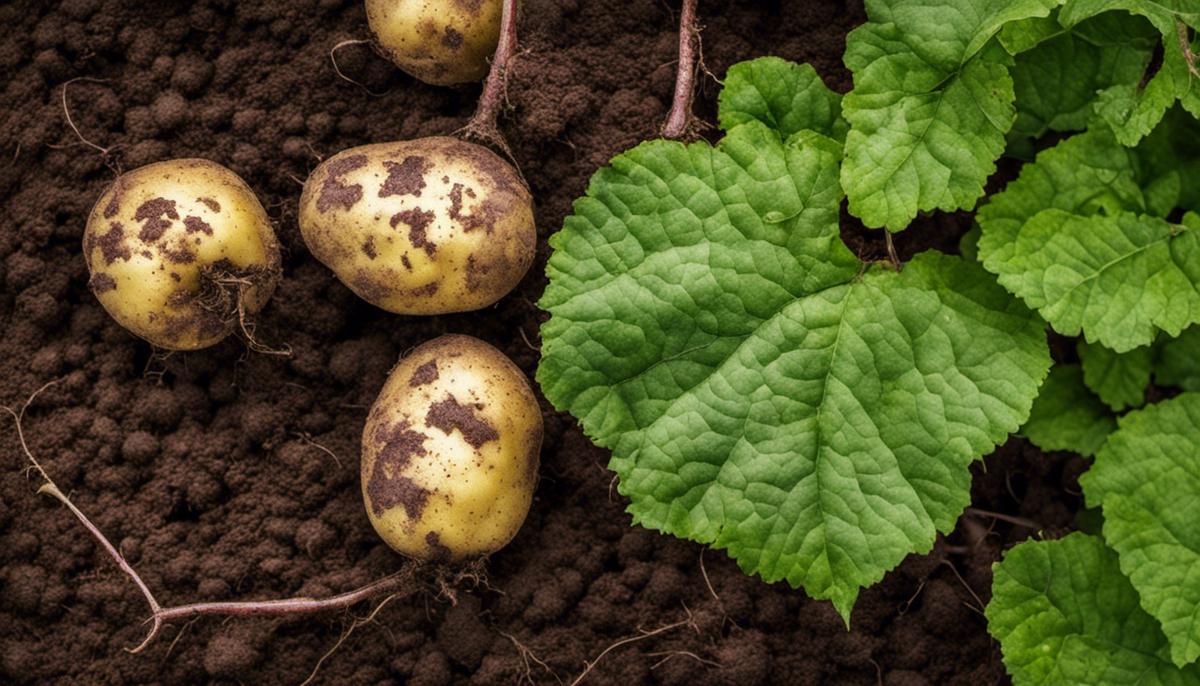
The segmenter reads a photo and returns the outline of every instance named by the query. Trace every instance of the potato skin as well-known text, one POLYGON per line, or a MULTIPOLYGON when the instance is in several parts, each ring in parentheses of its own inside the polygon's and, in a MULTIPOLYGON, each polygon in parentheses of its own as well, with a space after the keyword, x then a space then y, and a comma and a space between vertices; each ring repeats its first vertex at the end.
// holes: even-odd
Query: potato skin
POLYGON ((178 159, 146 165, 121 175, 100 197, 88 217, 82 247, 90 275, 89 286, 106 310, 125 328, 155 345, 174 350, 191 350, 211 346, 227 336, 237 324, 237 302, 239 290, 244 314, 253 315, 268 301, 276 286, 280 272, 280 247, 265 210, 243 180, 225 167, 205 159, 178 159))
POLYGON ((360 297, 381 308, 398 314, 439 314, 470 311, 491 305, 513 289, 527 272, 534 258, 536 237, 531 195, 513 167, 486 148, 451 137, 430 137, 407 141, 366 145, 342 151, 319 165, 309 176, 300 201, 299 218, 301 232, 310 251, 360 297))
POLYGON ((435 85, 450 85, 479 81, 486 75, 499 39, 502 0, 365 0, 368 24, 381 51, 403 70, 424 82, 435 85))
POLYGON ((537 477, 543 429, 539 405, 524 375, 504 354, 486 343, 469 336, 445 335, 421 345, 396 365, 369 413, 362 440, 362 492, 369 519, 382 539, 398 552, 419 560, 458 561, 490 555, 512 540, 528 513, 537 477))

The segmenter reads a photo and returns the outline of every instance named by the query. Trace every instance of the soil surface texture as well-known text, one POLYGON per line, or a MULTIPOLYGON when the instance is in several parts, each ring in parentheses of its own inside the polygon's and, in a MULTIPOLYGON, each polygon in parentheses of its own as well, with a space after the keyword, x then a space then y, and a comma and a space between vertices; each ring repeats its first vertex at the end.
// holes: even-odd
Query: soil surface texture
MULTIPOLYGON (((454 316, 405 317, 388 314, 358 299, 306 251, 295 221, 302 181, 321 160, 350 146, 455 132, 472 114, 480 87, 438 88, 416 82, 360 43, 337 49, 338 77, 329 52, 341 41, 368 37, 362 0, 62 0, 0 4, 3 105, 0 111, 0 404, 17 405, 48 380, 63 379, 32 404, 25 423, 30 446, 59 484, 123 551, 163 602, 330 595, 394 573, 404 561, 377 538, 366 518, 359 487, 359 441, 368 408, 400 354, 442 333, 466 333, 493 343, 533 377, 548 243, 593 172, 617 153, 657 134, 674 86, 678 2, 659 0, 524 0, 519 28, 523 51, 512 73, 502 128, 537 200, 538 244, 535 265, 515 292, 485 311, 454 316), (235 336, 203 352, 163 355, 119 327, 89 292, 81 242, 86 216, 115 172, 175 157, 206 157, 242 175, 267 207, 283 247, 284 280, 257 322, 256 337, 267 346, 290 345, 289 358, 250 352, 235 336)), ((1000 552, 1033 533, 1016 516, 1056 533, 1074 527, 1081 457, 1042 453, 1017 437, 975 467, 973 507, 929 555, 913 556, 862 595, 848 632, 829 604, 743 574, 724 553, 631 525, 603 451, 592 446, 569 416, 557 413, 540 397, 546 426, 540 481, 530 517, 513 543, 487 562, 485 579, 424 578, 417 593, 390 601, 322 663, 316 684, 569 684, 592 664, 582 684, 992 685, 1008 682, 981 613, 1000 552)), ((35 491, 9 418, 1 419, 0 438, 0 684, 302 683, 351 623, 383 600, 338 613, 292 618, 207 618, 171 626, 144 654, 127 653, 145 634, 148 609, 141 595, 62 506, 35 491)), ((720 77, 733 62, 768 54, 812 63, 834 89, 851 87, 841 59, 846 32, 865 20, 861 2, 732 0, 700 3, 705 69, 720 77)), ((970 219, 963 214, 926 218, 896 239, 902 258, 931 245, 953 252, 970 219)), ((848 243, 866 258, 884 257, 883 241, 846 221, 848 243)), ((703 75, 695 113, 712 123, 718 83, 703 75)))

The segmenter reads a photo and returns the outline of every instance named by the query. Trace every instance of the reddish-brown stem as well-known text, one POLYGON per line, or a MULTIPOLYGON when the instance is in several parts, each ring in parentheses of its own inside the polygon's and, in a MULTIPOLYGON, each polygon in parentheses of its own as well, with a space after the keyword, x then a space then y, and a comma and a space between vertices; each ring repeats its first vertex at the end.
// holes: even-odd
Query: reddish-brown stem
POLYGON ((679 55, 673 101, 662 131, 663 138, 678 139, 688 134, 692 121, 692 103, 695 86, 699 31, 696 21, 696 12, 697 0, 683 0, 679 29, 679 55))
POLYGON ((418 563, 408 562, 398 573, 350 591, 323 599, 301 597, 276 600, 196 603, 177 606, 163 607, 137 572, 103 533, 58 487, 29 449, 24 433, 23 421, 26 411, 39 394, 61 380, 55 380, 44 385, 32 394, 17 412, 5 405, 0 408, 14 418, 20 447, 32 468, 44 482, 38 491, 54 498, 67 507, 118 566, 135 584, 143 595, 152 613, 150 619, 151 627, 143 642, 128 651, 137 654, 150 644, 159 634, 165 624, 171 621, 204 615, 251 616, 301 614, 344 609, 375 596, 386 594, 398 594, 411 591, 418 563))
POLYGON ((462 131, 466 135, 476 137, 502 148, 505 152, 510 153, 507 146, 497 127, 497 119, 505 100, 508 76, 516 52, 517 42, 517 30, 518 0, 503 0, 499 41, 479 100, 476 111, 462 131))

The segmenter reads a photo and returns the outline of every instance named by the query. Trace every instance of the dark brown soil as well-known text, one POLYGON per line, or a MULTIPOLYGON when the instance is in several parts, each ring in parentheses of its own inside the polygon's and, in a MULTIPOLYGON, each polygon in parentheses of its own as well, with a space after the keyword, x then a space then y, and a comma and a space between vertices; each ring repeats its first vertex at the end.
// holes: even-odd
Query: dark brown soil
MULTIPOLYGON (((33 406, 26 426, 34 449, 60 484, 122 549, 164 601, 329 595, 397 571, 403 561, 378 540, 366 519, 359 491, 358 444, 367 409, 399 354, 443 332, 471 333, 496 345, 532 376, 539 314, 547 236, 556 230, 593 171, 616 153, 656 134, 674 84, 675 18, 663 0, 525 0, 520 30, 525 48, 508 89, 512 109, 502 126, 538 201, 539 242, 537 263, 517 291, 486 312, 410 319, 387 314, 360 301, 307 253, 295 223, 300 184, 319 160, 354 145, 453 132, 468 120, 479 88, 434 88, 417 83, 359 44, 338 50, 339 67, 363 87, 338 79, 327 53, 339 41, 368 35, 361 0, 28 1, 0 5, 3 109, 0 113, 0 282, 0 403, 17 403, 47 380, 64 377, 33 406), (68 129, 62 101, 67 81, 73 122, 123 170, 171 157, 207 157, 242 175, 268 207, 285 250, 283 283, 258 322, 256 336, 266 344, 290 344, 291 359, 250 353, 235 339, 203 352, 160 356, 119 327, 90 295, 80 244, 86 213, 113 176, 104 159, 68 129)), ((542 476, 531 515, 517 539, 488 563, 488 586, 459 591, 456 605, 431 592, 392 602, 323 665, 323 684, 568 683, 615 641, 691 618, 693 622, 614 649, 586 676, 588 684, 888 684, 997 684, 1006 678, 978 607, 987 600, 991 564, 1003 548, 1032 532, 982 515, 968 515, 931 555, 913 557, 862 596, 848 633, 829 605, 743 575, 723 553, 630 526, 602 452, 543 402, 547 414, 542 476)), ((138 593, 61 506, 34 492, 7 419, 0 439, 0 683, 300 683, 351 620, 346 614, 284 620, 211 618, 171 628, 143 655, 126 654, 142 637, 147 609, 138 593)), ((840 59, 846 31, 863 20, 860 2, 702 2, 706 67, 719 76, 736 60, 767 54, 812 62, 837 89, 850 86, 840 59)), ((1072 526, 1081 460, 1064 454, 1044 455, 1016 438, 976 469, 974 507, 1029 518, 1053 531, 1072 526)), ((962 216, 934 218, 898 237, 903 255, 932 244, 951 251, 967 222, 962 216)), ((712 122, 716 86, 707 78, 696 111, 712 122)), ((851 230, 858 249, 881 258, 881 241, 851 230)))

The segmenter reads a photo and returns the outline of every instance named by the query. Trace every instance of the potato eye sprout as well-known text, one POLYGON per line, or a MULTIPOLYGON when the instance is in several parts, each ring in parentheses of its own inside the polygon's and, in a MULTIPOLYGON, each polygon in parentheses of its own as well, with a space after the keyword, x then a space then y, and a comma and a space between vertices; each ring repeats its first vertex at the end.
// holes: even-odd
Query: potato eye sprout
POLYGON ((121 175, 99 199, 87 220, 83 245, 90 276, 89 285, 106 310, 124 327, 155 345, 174 350, 193 350, 216 344, 263 307, 273 293, 280 274, 279 245, 264 209, 248 186, 237 175, 220 165, 204 159, 178 159, 145 166, 121 175))

